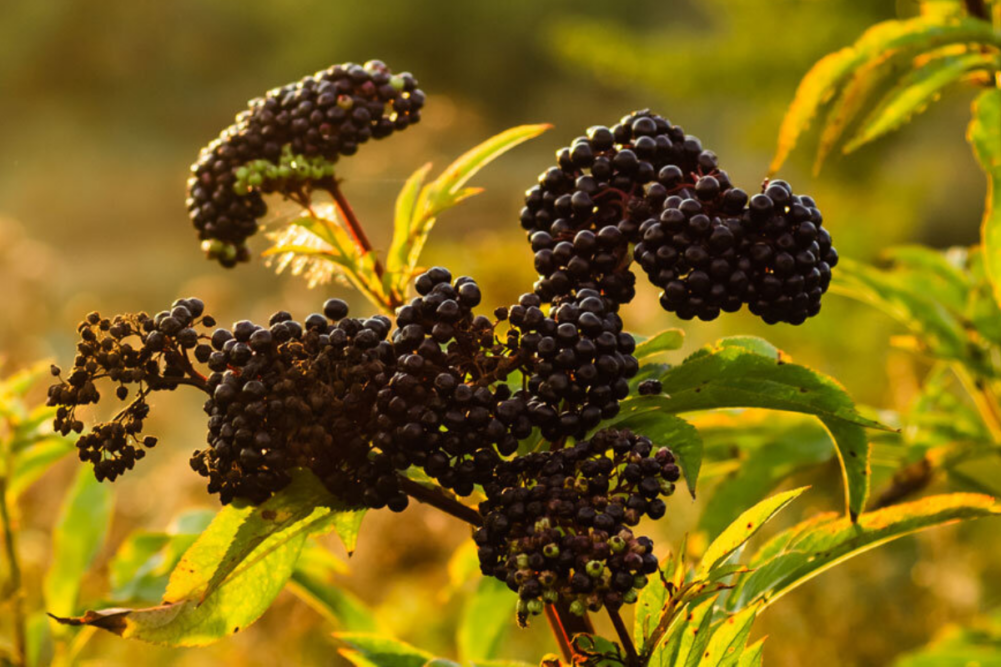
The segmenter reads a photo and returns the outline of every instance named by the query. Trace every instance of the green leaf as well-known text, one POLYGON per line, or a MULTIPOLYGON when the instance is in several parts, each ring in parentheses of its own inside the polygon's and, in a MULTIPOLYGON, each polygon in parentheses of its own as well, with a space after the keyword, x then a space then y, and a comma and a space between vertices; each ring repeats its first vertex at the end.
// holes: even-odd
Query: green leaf
MULTIPOLYGON (((944 359, 965 360, 970 357, 967 339, 957 312, 949 308, 949 302, 930 292, 915 284, 912 272, 888 272, 847 260, 838 266, 839 276, 834 286, 835 291, 868 304, 882 311, 905 326, 926 345, 934 356, 944 359)), ((956 307, 962 308, 962 304, 957 302, 956 307)))
POLYGON ((817 516, 774 537, 757 552, 748 564, 755 571, 744 578, 727 601, 728 608, 739 609, 761 600, 763 608, 773 603, 790 591, 830 568, 852 557, 908 534, 957 521, 1001 515, 1001 507, 994 498, 983 495, 957 493, 930 497, 863 514, 855 524, 832 513, 817 516))
POLYGON ((699 667, 736 667, 741 658, 754 621, 758 610, 757 607, 752 606, 726 618, 717 625, 699 663, 699 667))
POLYGON ((630 399, 623 404, 623 410, 659 409, 670 414, 720 408, 755 407, 817 415, 834 439, 845 478, 847 506, 853 516, 862 511, 869 489, 868 467, 869 445, 863 427, 888 429, 860 415, 843 387, 833 380, 806 367, 790 363, 783 353, 761 354, 761 343, 751 345, 746 339, 724 340, 693 354, 683 363, 668 370, 661 378, 666 395, 630 399))
POLYGON ((432 167, 432 163, 427 163, 415 171, 407 180, 397 197, 395 207, 393 236, 390 248, 387 254, 386 265, 387 273, 392 274, 399 272, 407 266, 407 261, 409 256, 411 231, 414 221, 418 199, 429 172, 432 167))
POLYGON ((492 577, 485 577, 480 580, 476 590, 467 599, 461 614, 456 640, 461 661, 489 660, 497 657, 504 637, 508 629, 512 625, 517 598, 508 588, 506 584, 492 577))
POLYGON ((971 44, 980 43, 997 45, 1001 40, 992 30, 990 24, 981 20, 966 18, 949 21, 936 17, 921 17, 901 21, 893 20, 880 23, 867 30, 853 45, 832 53, 818 61, 802 79, 780 127, 778 146, 770 168, 770 173, 776 173, 822 106, 832 99, 844 82, 860 68, 876 58, 887 58, 903 50, 918 53, 951 44, 971 44))
POLYGON ((14 499, 18 497, 56 463, 75 448, 71 439, 55 436, 34 443, 30 446, 18 452, 13 458, 13 470, 8 486, 8 491, 14 499))
POLYGON ((110 581, 111 585, 110 600, 120 602, 139 600, 158 601, 163 597, 171 573, 185 552, 211 523, 216 512, 205 510, 193 510, 179 515, 166 532, 135 531, 120 545, 110 564, 110 581))
POLYGON ((665 352, 677 350, 682 347, 684 340, 684 331, 676 328, 662 331, 637 345, 634 355, 638 360, 643 360, 665 352))
POLYGON ((999 67, 997 56, 981 53, 968 53, 960 55, 947 55, 935 58, 915 68, 900 80, 892 91, 884 97, 863 122, 862 128, 844 148, 846 153, 856 150, 863 145, 899 128, 924 111, 940 94, 943 89, 972 72, 999 67))
POLYGON ((59 517, 53 535, 53 558, 44 580, 44 597, 47 611, 54 614, 68 615, 74 613, 82 579, 104 543, 110 522, 113 504, 113 492, 109 484, 98 482, 89 466, 80 466, 74 481, 63 501, 59 517))
POLYGON ((420 255, 438 216, 443 212, 481 191, 473 188, 464 188, 465 184, 484 167, 511 149, 551 128, 546 124, 516 126, 494 136, 465 153, 456 160, 435 180, 421 188, 414 201, 412 192, 426 177, 426 171, 418 171, 408 179, 398 200, 397 215, 401 216, 409 210, 410 218, 404 235, 404 221, 398 217, 394 224, 394 237, 388 258, 392 263, 391 273, 395 278, 395 289, 403 294, 417 267, 420 255))
POLYGON ((289 583, 290 590, 324 617, 343 631, 366 633, 381 633, 383 629, 374 614, 357 596, 342 588, 336 580, 336 575, 343 575, 347 569, 342 561, 320 545, 313 543, 308 543, 297 563, 289 583))
POLYGON ((738 667, 761 667, 763 664, 763 648, 765 639, 763 638, 745 649, 741 655, 738 663, 738 667))
POLYGON ((1001 205, 997 200, 1001 191, 1001 89, 993 88, 980 94, 973 104, 973 117, 969 126, 967 136, 979 163, 987 176, 988 187, 981 233, 986 272, 994 289, 995 300, 1001 305, 1001 205))
MULTIPOLYGON (((651 576, 648 585, 641 589, 635 606, 633 630, 634 643, 638 646, 643 646, 656 624, 661 613, 669 599, 668 591, 665 581, 670 581, 670 574, 659 572, 660 578, 651 576)), ((662 568, 668 567, 674 562, 671 558, 662 563, 662 568)))
POLYGON ((696 486, 701 466, 703 450, 702 440, 698 430, 682 418, 669 414, 654 411, 655 407, 637 400, 631 407, 626 408, 627 401, 619 419, 605 423, 602 427, 615 426, 621 428, 629 428, 647 437, 656 444, 668 446, 675 455, 682 470, 689 490, 694 499, 696 491, 696 486))
POLYGON ((659 665, 663 667, 694 667, 698 665, 702 654, 709 642, 712 619, 717 597, 712 597, 693 607, 689 608, 683 621, 677 625, 659 649, 655 649, 650 661, 651 666, 659 665))
POLYGON ((125 637, 174 646, 204 645, 235 632, 254 622, 266 610, 290 577, 308 534, 332 529, 339 513, 345 511, 310 472, 295 471, 290 485, 258 507, 229 505, 219 512, 210 525, 187 551, 171 575, 163 602, 160 606, 143 609, 113 609, 89 612, 80 618, 57 618, 62 623, 100 627, 125 637))
POLYGON ((833 457, 831 436, 821 424, 810 418, 790 415, 780 420, 774 413, 769 413, 766 421, 751 423, 746 414, 733 420, 733 428, 703 428, 696 422, 705 443, 707 452, 714 449, 730 451, 736 449, 742 456, 738 459, 726 459, 736 464, 736 469, 713 487, 699 519, 699 530, 706 532, 709 539, 713 539, 741 514, 743 510, 767 495, 784 480, 801 470, 827 462, 833 457))
POLYGON ((710 544, 702 558, 696 578, 701 579, 707 578, 711 571, 723 564, 729 556, 748 541, 769 520, 805 491, 808 487, 800 488, 777 494, 757 504, 743 513, 710 544))
POLYGON ((422 667, 435 657, 432 655, 403 642, 382 635, 361 633, 335 633, 335 637, 347 644, 354 650, 340 650, 341 654, 358 667, 368 667, 372 665, 379 667, 422 667), (358 656, 362 660, 355 660, 358 656))
POLYGON ((241 507, 232 504, 222 509, 209 527, 183 556, 169 583, 164 599, 170 601, 208 598, 237 568, 245 567, 252 557, 258 559, 300 536, 326 531, 331 528, 339 513, 346 510, 320 483, 311 473, 302 470, 294 472, 292 484, 259 506, 245 505, 241 507))

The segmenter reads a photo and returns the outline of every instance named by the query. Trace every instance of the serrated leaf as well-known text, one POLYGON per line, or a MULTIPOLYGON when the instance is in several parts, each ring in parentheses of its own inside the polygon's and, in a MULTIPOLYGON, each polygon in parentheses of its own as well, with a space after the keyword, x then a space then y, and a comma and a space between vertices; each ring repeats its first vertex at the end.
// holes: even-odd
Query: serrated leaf
POLYGON ((665 352, 677 350, 681 348, 684 342, 684 331, 676 328, 662 331, 650 338, 638 344, 634 353, 637 360, 643 360, 665 352))
POLYGON ((984 215, 981 228, 981 236, 986 273, 994 289, 995 300, 1001 305, 1001 204, 998 199, 1001 188, 1001 89, 993 88, 980 94, 973 104, 973 117, 968 129, 967 136, 979 163, 986 175, 988 184, 984 215))
POLYGON ((644 408, 653 406, 632 406, 641 408, 636 410, 627 408, 624 402, 621 418, 605 423, 603 427, 612 426, 631 429, 646 436, 657 445, 668 446, 676 457, 681 468, 690 493, 694 499, 702 460, 703 450, 701 437, 697 429, 680 417, 644 408))
POLYGON ((74 613, 82 579, 103 545, 110 523, 113 504, 113 493, 110 484, 103 484, 96 479, 90 467, 80 466, 74 481, 63 501, 59 517, 53 535, 53 557, 43 583, 46 610, 55 614, 68 615, 74 613))
POLYGON ((793 364, 783 354, 768 355, 760 353, 760 344, 751 345, 746 339, 722 340, 693 354, 683 363, 668 370, 661 378, 666 396, 639 397, 623 402, 623 412, 629 410, 658 409, 671 414, 719 408, 753 407, 811 414, 819 417, 834 439, 845 478, 847 507, 854 516, 862 511, 869 491, 868 440, 863 427, 889 429, 860 415, 845 390, 834 380, 806 367, 793 364))
POLYGON ((711 543, 704 554, 696 575, 696 579, 706 579, 714 569, 723 564, 729 556, 748 541, 767 522, 805 491, 808 487, 800 488, 777 494, 757 504, 744 512, 711 543))
MULTIPOLYGON (((708 644, 711 636, 710 630, 716 601, 715 597, 689 608, 683 622, 678 625, 664 644, 665 648, 672 645, 676 646, 673 656, 666 655, 667 651, 663 651, 660 664, 664 666, 694 667, 698 664, 703 651, 708 644), (671 641, 675 636, 677 641, 671 641)), ((651 658, 651 665, 656 664, 651 658)))
POLYGON ((245 568, 251 560, 265 557, 268 553, 301 536, 323 532, 332 528, 338 514, 345 511, 354 513, 353 508, 347 508, 329 493, 311 473, 297 469, 293 474, 293 480, 287 487, 259 506, 230 504, 222 509, 207 529, 184 555, 172 575, 165 594, 165 602, 177 602, 190 599, 207 599, 238 568, 245 568))
POLYGON ((832 513, 819 515, 772 538, 747 563, 755 571, 744 578, 726 602, 732 611, 760 601, 763 608, 773 603, 792 590, 841 562, 903 536, 929 528, 959 521, 1001 515, 1001 507, 993 497, 982 495, 957 493, 930 497, 863 514, 855 524, 832 513))
POLYGON ((444 170, 440 176, 420 189, 413 204, 408 203, 411 196, 408 190, 416 186, 418 179, 423 180, 425 175, 414 174, 404 187, 406 202, 400 207, 411 212, 406 234, 400 234, 405 224, 400 219, 394 226, 393 246, 390 251, 394 269, 391 273, 394 277, 396 290, 403 294, 417 267, 420 256, 428 237, 441 213, 481 191, 477 188, 465 188, 465 184, 484 167, 511 149, 551 128, 548 124, 518 126, 499 133, 463 154, 444 170))
POLYGON ((426 163, 415 171, 407 180, 397 196, 394 215, 394 230, 390 249, 387 254, 386 265, 387 273, 391 275, 397 273, 406 266, 409 253, 409 244, 417 203, 421 190, 432 167, 432 163, 426 163))
POLYGON ((91 611, 79 618, 57 618, 62 623, 100 627, 125 637, 174 646, 204 645, 235 632, 254 622, 266 610, 290 577, 308 534, 333 529, 338 512, 345 511, 310 473, 301 470, 293 472, 293 482, 259 507, 229 505, 219 512, 210 525, 187 551, 171 575, 162 605, 150 608, 91 611))
POLYGON ((429 661, 435 659, 432 655, 403 642, 382 635, 361 633, 335 633, 335 637, 353 648, 354 652, 341 650, 341 654, 354 664, 360 667, 371 665, 378 667, 422 667, 429 661), (352 656, 353 652, 362 657, 365 662, 356 661, 352 656))
POLYGON ((968 53, 959 55, 947 55, 935 58, 916 67, 900 80, 869 114, 862 123, 862 128, 844 148, 845 153, 849 153, 870 142, 901 127, 926 109, 945 88, 959 80, 971 72, 999 67, 997 55, 978 53, 968 53))
POLYGON ((738 663, 738 667, 762 667, 763 663, 763 648, 765 639, 762 638, 744 650, 739 659, 738 663))
POLYGON ((669 567, 674 563, 673 559, 667 559, 662 564, 657 576, 651 576, 648 585, 641 589, 634 609, 633 638, 636 646, 643 646, 669 599, 668 591, 665 581, 670 581, 670 574, 665 574, 662 568, 669 567))
POLYGON ((869 28, 853 45, 828 55, 817 62, 803 78, 781 124, 777 149, 769 171, 773 174, 779 169, 822 106, 832 99, 844 82, 858 69, 874 58, 884 58, 904 49, 914 52, 927 51, 951 44, 980 43, 997 45, 1001 40, 992 30, 988 22, 967 18, 945 21, 938 17, 921 17, 912 19, 886 21, 869 28))
POLYGON ((740 660, 757 613, 758 609, 752 606, 726 618, 716 626, 708 645, 703 652, 698 667, 735 667, 740 660))
POLYGON ((462 610, 456 637, 460 660, 465 661, 488 660, 497 657, 504 636, 514 621, 517 597, 504 583, 492 577, 484 577, 480 581, 476 589, 467 599, 462 610))

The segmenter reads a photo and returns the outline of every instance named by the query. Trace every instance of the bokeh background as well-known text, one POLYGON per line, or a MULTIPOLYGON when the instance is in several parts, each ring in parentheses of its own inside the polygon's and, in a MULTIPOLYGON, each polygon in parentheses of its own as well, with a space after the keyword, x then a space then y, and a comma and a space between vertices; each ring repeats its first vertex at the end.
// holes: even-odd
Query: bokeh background
MULTIPOLYGON (((349 299, 359 314, 369 307, 343 286, 308 289, 300 278, 276 275, 259 260, 227 272, 204 260, 184 208, 184 190, 190 162, 251 96, 336 62, 381 58, 396 70, 412 70, 429 96, 423 123, 386 142, 370 144, 340 167, 345 191, 379 248, 388 246, 393 201, 406 176, 427 160, 440 168, 474 144, 516 123, 549 122, 554 129, 489 166, 473 182, 487 191, 440 218, 424 258, 478 278, 490 306, 509 303, 533 281, 531 254, 517 222, 522 193, 552 160, 553 152, 594 123, 610 124, 631 109, 651 107, 715 149, 735 182, 753 190, 765 175, 782 115, 800 78, 819 57, 851 42, 872 22, 916 12, 908 0, 639 0, 623 3, 584 0, 508 0, 504 2, 275 0, 271 2, 3 0, 0 9, 0 346, 7 372, 41 358, 72 359, 75 323, 85 314, 164 309, 177 296, 199 295, 219 321, 264 320, 279 307, 305 316, 331 295, 349 299)), ((1000 567, 973 542, 989 537, 993 526, 970 525, 909 538, 826 574, 767 611, 754 634, 768 634, 767 665, 881 665, 930 638, 937 628, 1001 604, 1000 567)), ((976 242, 985 185, 963 139, 971 93, 958 90, 902 132, 811 174, 809 150, 799 153, 781 175, 818 200, 841 255, 868 261, 890 244, 919 241, 937 247, 976 242)), ((376 608, 397 636, 449 656, 460 601, 448 602, 446 562, 469 530, 452 520, 414 506, 401 518, 371 513, 343 584, 376 608)), ((922 367, 888 346, 893 324, 861 305, 831 294, 821 316, 800 327, 765 327, 745 313, 710 323, 680 323, 688 334, 684 354, 725 334, 763 334, 796 359, 839 378, 859 402, 876 409, 901 409, 912 397, 922 367)), ((199 398, 180 395, 161 398, 149 431, 162 437, 154 458, 120 482, 110 541, 85 589, 85 601, 99 602, 105 588, 103 567, 119 540, 135 527, 162 528, 182 509, 213 506, 186 460, 204 438, 199 398)), ((260 622, 226 641, 204 649, 160 649, 101 635, 82 654, 87 664, 208 665, 339 665, 328 624, 306 606, 285 594, 260 622)), ((50 528, 74 463, 66 460, 40 483, 24 503, 22 550, 35 591, 47 563, 50 528)), ((797 481, 816 485, 789 516, 842 507, 834 462, 797 481)), ((643 335, 680 324, 658 307, 656 291, 646 287, 624 313, 628 327, 643 335)), ((651 529, 665 551, 693 527, 701 505, 678 494, 670 519, 651 529)), ((542 623, 527 631, 512 631, 509 657, 535 660, 554 647, 542 623)))

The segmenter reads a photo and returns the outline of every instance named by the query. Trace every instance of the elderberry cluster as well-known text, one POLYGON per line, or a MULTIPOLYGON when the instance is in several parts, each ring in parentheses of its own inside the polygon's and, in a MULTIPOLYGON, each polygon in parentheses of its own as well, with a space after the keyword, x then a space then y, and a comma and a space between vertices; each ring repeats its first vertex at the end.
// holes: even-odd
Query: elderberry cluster
POLYGON ((209 492, 218 493, 224 503, 240 496, 258 504, 289 483, 289 468, 310 468, 332 493, 349 504, 404 509, 408 499, 399 490, 395 470, 387 456, 371 452, 371 426, 367 418, 380 388, 386 384, 396 361, 392 346, 386 339, 390 328, 389 318, 379 316, 364 320, 348 318, 347 303, 333 298, 325 303, 323 314, 313 313, 300 324, 284 311, 274 314, 267 328, 242 320, 229 329, 218 329, 213 333, 207 363, 212 372, 206 384, 211 396, 204 406, 209 418, 208 448, 195 452, 191 459, 192 469, 209 479, 209 492))
POLYGON ((104 318, 97 312, 90 313, 78 326, 79 340, 73 368, 63 379, 61 369, 52 365, 52 374, 59 380, 48 389, 48 405, 58 407, 53 427, 63 435, 83 432, 84 424, 76 415, 77 406, 96 404, 102 398, 97 384, 106 381, 116 386, 115 395, 120 402, 130 397, 130 387, 135 387, 135 397, 111 421, 97 424, 90 432, 81 436, 76 443, 80 459, 93 465, 97 479, 112 481, 135 465, 157 442, 155 437, 142 435, 144 421, 149 413, 148 396, 153 391, 174 389, 181 384, 201 384, 205 380, 193 369, 189 353, 197 354, 203 336, 197 328, 214 326, 214 319, 203 313, 204 305, 198 298, 175 300, 171 310, 161 312, 152 318, 144 313, 104 318))
POLYGON ((508 335, 508 344, 522 353, 527 368, 528 412, 532 422, 548 441, 557 442, 569 437, 580 438, 604 419, 614 417, 619 412, 619 402, 629 394, 628 380, 637 373, 639 366, 634 356, 635 339, 623 330, 623 324, 610 301, 591 289, 581 289, 575 296, 562 299, 546 315, 538 294, 523 295, 518 305, 511 308, 507 314, 512 328, 508 335))
POLYGON ((296 82, 270 90, 265 96, 249 101, 248 109, 237 115, 236 121, 202 150, 188 183, 188 212, 210 257, 229 267, 250 257, 244 241, 258 230, 257 220, 268 210, 261 194, 276 192, 289 197, 307 197, 310 189, 335 187, 333 165, 340 156, 350 156, 367 140, 384 138, 419 121, 425 97, 410 73, 393 74, 385 64, 374 59, 363 66, 352 63, 335 65, 296 82))
POLYGON ((650 440, 626 430, 605 429, 571 447, 521 456, 498 467, 496 480, 485 487, 488 499, 479 505, 485 524, 474 533, 482 573, 502 580, 520 596, 519 618, 523 623, 529 615, 541 613, 544 603, 564 602, 577 615, 607 607, 614 610, 637 599, 637 591, 647 584, 647 576, 657 571, 658 564, 650 538, 634 535, 632 530, 644 516, 658 520, 667 512, 663 497, 671 495, 681 472, 671 451, 667 447, 656 448, 650 440))
POLYGON ((575 293, 581 289, 595 289, 616 304, 629 302, 635 295, 635 278, 628 267, 635 258, 653 284, 663 289, 660 304, 683 319, 713 320, 722 312, 735 312, 745 305, 768 323, 799 324, 817 313, 838 257, 813 199, 795 195, 785 181, 766 182, 760 193, 752 197, 732 184, 713 152, 703 149, 700 142, 666 120, 645 110, 625 116, 612 128, 596 126, 557 153, 558 164, 540 175, 539 184, 528 191, 520 222, 528 232, 540 278, 535 290, 545 301, 575 293), (631 258, 628 245, 635 244, 631 258))
POLYGON ((513 392, 503 381, 516 365, 495 338, 495 323, 472 312, 481 301, 479 286, 468 276, 453 280, 450 271, 437 266, 416 279, 415 286, 419 296, 397 312, 397 328, 392 337, 397 356, 396 373, 380 392, 371 418, 376 428, 374 445, 387 454, 399 470, 418 465, 441 484, 461 495, 469 495, 477 484, 489 482, 501 457, 514 454, 520 441, 532 432, 524 392, 513 392))

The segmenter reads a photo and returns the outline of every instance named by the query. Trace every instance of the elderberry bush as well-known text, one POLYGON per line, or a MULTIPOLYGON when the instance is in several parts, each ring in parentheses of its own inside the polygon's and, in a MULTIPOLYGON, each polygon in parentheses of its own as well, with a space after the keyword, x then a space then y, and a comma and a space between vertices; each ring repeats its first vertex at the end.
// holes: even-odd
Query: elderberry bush
MULTIPOLYGON (((80 459, 93 465, 98 479, 114 480, 146 455, 157 439, 142 434, 152 393, 190 385, 206 394, 207 442, 190 457, 190 465, 224 505, 238 499, 260 505, 290 484, 296 469, 307 469, 345 506, 403 511, 412 497, 456 503, 474 526, 481 572, 504 581, 519 597, 519 622, 556 603, 578 615, 632 603, 658 566, 650 538, 633 533, 641 519, 662 519, 681 472, 670 446, 626 429, 609 428, 639 371, 635 342, 618 312, 637 296, 633 260, 662 291, 659 305, 681 318, 710 320, 744 306, 767 322, 800 323, 818 312, 838 257, 815 202, 776 179, 752 197, 732 184, 713 151, 651 111, 636 111, 610 128, 596 125, 557 153, 557 161, 527 194, 521 220, 534 252, 539 281, 513 305, 478 314, 484 296, 475 280, 436 266, 415 277, 411 300, 402 297, 412 273, 402 274, 400 290, 386 288, 385 314, 351 318, 347 303, 333 297, 301 321, 280 310, 265 325, 243 320, 219 329, 198 298, 182 299, 153 317, 140 312, 107 319, 94 312, 80 324, 75 367, 49 389, 49 404, 58 407, 54 427, 63 434, 85 431, 76 408, 101 402, 100 384, 109 384, 125 407, 109 421, 98 423, 77 441, 80 459), (472 496, 480 501, 477 510, 457 499, 472 496), (432 489, 417 485, 414 476, 433 481, 432 489)), ((369 139, 384 138, 419 121, 424 97, 411 74, 394 74, 379 60, 360 65, 337 65, 258 97, 201 154, 189 182, 188 211, 210 255, 227 267, 249 258, 246 243, 267 210, 262 196, 277 192, 309 209, 312 192, 323 189, 342 202, 333 164, 369 139)), ((355 220, 344 217, 359 256, 376 257, 355 220)), ((396 279, 375 258, 373 294, 396 279)), ((650 378, 637 385, 641 396, 663 394, 662 382, 650 378)))
POLYGON ((188 182, 188 212, 209 257, 228 267, 250 259, 245 240, 257 232, 258 220, 268 211, 262 195, 274 192, 306 202, 311 190, 335 188, 334 165, 340 157, 354 155, 360 145, 372 139, 382 139, 419 121, 425 97, 410 73, 393 74, 383 62, 374 59, 362 65, 347 63, 333 66, 297 81, 274 89, 248 103, 248 109, 239 113, 235 121, 201 151, 188 182))

